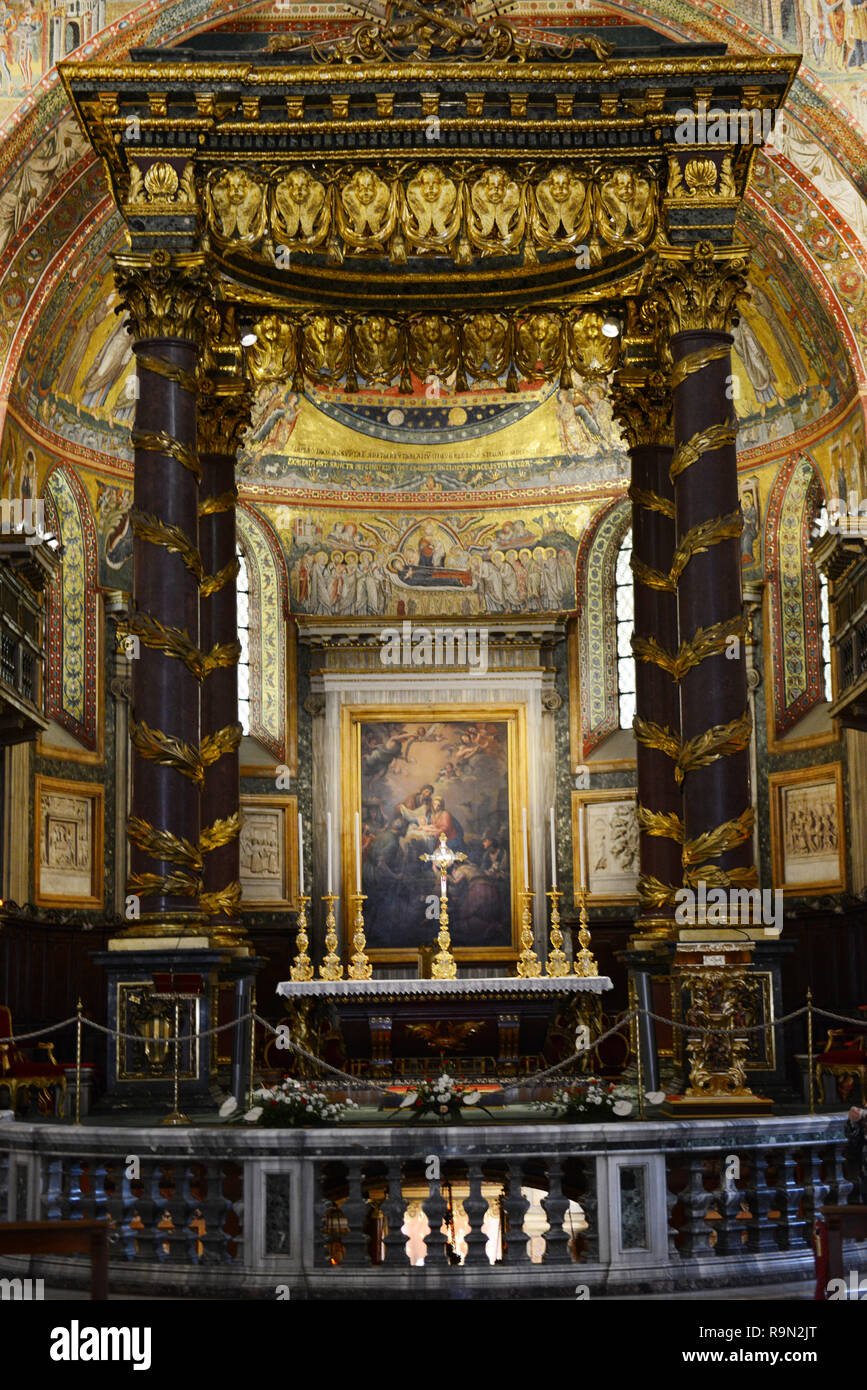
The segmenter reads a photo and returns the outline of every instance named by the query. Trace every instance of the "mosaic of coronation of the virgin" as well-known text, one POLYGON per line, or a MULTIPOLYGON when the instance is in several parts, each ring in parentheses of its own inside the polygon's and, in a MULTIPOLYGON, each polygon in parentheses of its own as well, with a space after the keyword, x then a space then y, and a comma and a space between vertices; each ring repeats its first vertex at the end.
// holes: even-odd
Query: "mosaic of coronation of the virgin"
MULTIPOLYGON (((577 607, 576 562, 582 538, 628 485, 628 458, 603 379, 574 376, 569 386, 528 378, 507 380, 506 368, 461 390, 454 374, 387 386, 262 384, 237 463, 241 500, 269 524, 283 552, 292 612, 315 616, 564 612, 577 607)), ((765 516, 776 473, 795 454, 815 472, 828 496, 862 489, 863 427, 859 396, 867 331, 867 240, 861 126, 867 119, 867 1, 736 0, 727 8, 665 0, 637 16, 624 5, 573 7, 529 0, 508 7, 511 22, 565 36, 583 26, 616 44, 714 40, 755 49, 803 51, 806 75, 795 82, 788 115, 758 155, 737 231, 751 249, 750 299, 734 331, 733 407, 739 420, 744 575, 761 575, 765 516)), ((7 151, 0 193, 0 334, 7 359, 2 464, 4 494, 39 489, 59 462, 76 467, 96 528, 100 587, 131 590, 131 439, 136 390, 129 334, 114 292, 111 255, 123 246, 120 223, 107 204, 105 179, 65 103, 52 66, 70 53, 120 58, 131 45, 173 43, 208 28, 338 34, 357 19, 357 9, 341 5, 164 5, 143 17, 122 1, 70 0, 66 13, 0 0, 0 108, 7 151), (55 263, 53 289, 33 301, 29 287, 55 263), (21 97, 39 92, 41 121, 22 116, 21 97)))

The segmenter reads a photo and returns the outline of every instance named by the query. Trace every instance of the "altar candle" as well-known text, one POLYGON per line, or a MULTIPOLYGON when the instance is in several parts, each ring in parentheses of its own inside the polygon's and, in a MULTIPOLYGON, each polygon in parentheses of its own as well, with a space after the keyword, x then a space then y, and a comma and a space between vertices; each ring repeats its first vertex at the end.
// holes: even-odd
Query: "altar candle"
POLYGON ((360 814, 357 810, 355 813, 355 844, 356 866, 356 893, 361 895, 361 845, 360 822, 360 814))
POLYGON ((332 827, 331 812, 327 811, 327 825, 327 893, 332 894, 332 827))
POLYGON ((522 812, 523 840, 524 880, 525 890, 529 889, 529 857, 528 834, 527 811, 526 806, 522 812))
POLYGON ((301 811, 297 815, 298 829, 297 837, 298 841, 299 894, 303 897, 305 888, 304 881, 303 829, 301 811))
POLYGON ((555 891, 557 887, 556 839, 555 832, 555 809, 552 805, 550 809, 550 824, 551 858, 552 887, 555 891))
POLYGON ((582 803, 579 808, 579 855, 580 877, 580 887, 585 890, 586 887, 585 842, 584 840, 585 826, 585 807, 582 803))

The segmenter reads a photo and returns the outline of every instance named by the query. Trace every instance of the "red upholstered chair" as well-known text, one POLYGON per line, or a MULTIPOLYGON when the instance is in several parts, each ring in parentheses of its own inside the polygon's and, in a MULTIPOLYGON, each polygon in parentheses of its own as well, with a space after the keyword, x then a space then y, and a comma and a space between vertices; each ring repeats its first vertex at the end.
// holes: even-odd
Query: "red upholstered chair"
POLYGON ((860 1101, 862 1105, 867 1104, 867 1024, 864 1032, 856 1028, 840 1029, 829 1029, 824 1050, 816 1059, 816 1081, 821 1095, 823 1086, 823 1073, 834 1075, 839 1098, 846 1104, 851 1104, 850 1096, 856 1080, 860 1080, 861 1094, 860 1101))
MULTIPOLYGON (((47 1110, 50 1103, 49 1088, 54 1087, 58 1110, 62 1108, 62 1101, 66 1088, 65 1069, 55 1061, 53 1042, 39 1042, 34 1049, 21 1050, 13 1043, 0 1041, 0 1088, 5 1087, 9 1090, 10 1107, 15 1110, 19 1090, 34 1087, 38 1090, 40 1109, 47 1110), (25 1053, 41 1050, 46 1055, 30 1061, 25 1053)), ((12 1011, 6 1006, 0 1005, 0 1039, 13 1037, 12 1011)))

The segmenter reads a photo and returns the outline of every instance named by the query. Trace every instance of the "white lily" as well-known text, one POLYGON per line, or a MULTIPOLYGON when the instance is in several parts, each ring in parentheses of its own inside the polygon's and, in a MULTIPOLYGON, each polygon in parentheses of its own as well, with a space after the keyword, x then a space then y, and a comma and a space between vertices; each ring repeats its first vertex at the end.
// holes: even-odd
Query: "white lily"
POLYGON ((409 1091, 403 1098, 400 1103, 399 1108, 407 1108, 412 1105, 413 1105, 418 1096, 418 1091, 409 1091))
POLYGON ((263 1112, 263 1107, 259 1106, 255 1106, 246 1112, 242 1118, 244 1122, 253 1123, 259 1119, 263 1112))
POLYGON ((220 1118, 226 1118, 234 1113, 238 1108, 238 1104, 237 1099, 233 1096, 229 1096, 219 1108, 219 1114, 220 1118))

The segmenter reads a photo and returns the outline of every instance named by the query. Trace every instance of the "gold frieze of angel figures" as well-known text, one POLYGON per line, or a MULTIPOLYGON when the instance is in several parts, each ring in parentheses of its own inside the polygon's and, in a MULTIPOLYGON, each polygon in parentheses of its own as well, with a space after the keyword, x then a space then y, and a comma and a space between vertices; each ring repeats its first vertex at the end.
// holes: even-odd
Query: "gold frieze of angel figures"
POLYGON ((485 256, 516 250, 524 236, 525 226, 524 196, 520 185, 499 165, 485 171, 471 186, 469 195, 470 207, 467 230, 470 242, 485 256))
POLYGON ((593 199, 589 185, 566 165, 556 165, 536 185, 530 200, 530 240, 536 249, 565 250, 587 241, 593 223, 593 199))
POLYGON ((272 232, 278 242, 292 249, 316 249, 326 240, 331 226, 331 211, 329 190, 306 170, 300 167, 292 169, 274 185, 273 193, 272 232))
POLYGON ((336 317, 316 313, 305 324, 302 335, 304 372, 310 379, 327 384, 335 384, 345 376, 349 365, 349 341, 347 326, 336 317))
POLYGON ((257 383, 291 378, 294 373, 296 364, 296 333, 294 325, 273 314, 265 316, 254 324, 253 330, 257 341, 247 349, 247 363, 253 380, 257 383))
POLYGON ((458 368, 460 346, 457 333, 449 320, 437 315, 425 315, 409 324, 409 366, 417 377, 426 382, 435 379, 445 383, 458 368))
POLYGON ((436 165, 426 165, 406 184, 405 201, 402 211, 402 224, 407 243, 420 252, 446 252, 453 246, 461 230, 462 200, 459 185, 436 165))
POLYGON ((649 181, 628 168, 619 169, 601 184, 599 192, 599 210, 597 220, 597 230, 602 240, 615 249, 644 247, 652 238, 656 225, 656 205, 654 191, 649 181))
POLYGON ((396 188, 387 184, 371 169, 361 168, 340 188, 336 201, 337 226, 346 248, 356 252, 373 251, 383 254, 398 226, 398 200, 396 188))
POLYGON ((484 311, 469 317, 464 326, 463 340, 465 365, 470 374, 474 377, 477 385, 481 383, 499 384, 499 378, 508 367, 510 356, 510 328, 508 320, 503 316, 484 311))
POLYGON ((569 344, 573 367, 584 377, 599 377, 608 375, 615 367, 619 354, 619 338, 606 337, 603 331, 603 315, 589 310, 574 317, 569 321, 569 344))
POLYGON ((401 332, 397 324, 384 316, 372 315, 356 324, 354 335, 356 363, 360 372, 371 386, 389 386, 400 369, 401 332))
POLYGON ((254 246, 262 237, 267 226, 267 211, 265 188, 254 181, 243 169, 232 169, 211 179, 206 189, 206 214, 209 227, 222 245, 229 249, 254 246))
POLYGON ((549 378, 561 363, 563 355, 563 346, 560 317, 552 313, 540 312, 522 320, 518 325, 516 336, 516 359, 519 370, 526 379, 549 378))

